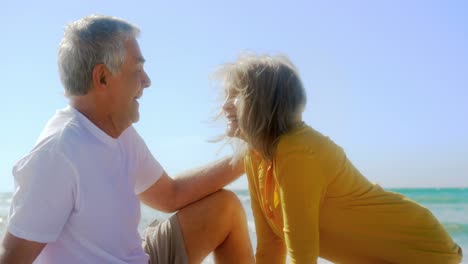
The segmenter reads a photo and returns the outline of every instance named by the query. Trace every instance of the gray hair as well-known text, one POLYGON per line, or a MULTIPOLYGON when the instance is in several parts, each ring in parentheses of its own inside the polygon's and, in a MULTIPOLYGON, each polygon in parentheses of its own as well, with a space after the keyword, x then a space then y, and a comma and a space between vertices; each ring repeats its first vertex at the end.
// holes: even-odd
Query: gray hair
MULTIPOLYGON (((275 56, 248 54, 243 54, 236 62, 223 65, 215 75, 223 81, 225 93, 238 97, 240 103, 237 107, 237 116, 240 130, 249 148, 257 150, 264 158, 271 160, 279 137, 288 132, 299 125, 297 117, 304 109, 307 100, 305 90, 296 68, 286 56, 275 56)), ((235 152, 235 157, 242 154, 245 149, 239 148, 235 152)))
POLYGON ((100 15, 90 15, 69 24, 65 29, 63 38, 58 49, 58 62, 59 74, 67 96, 87 94, 92 84, 92 72, 95 65, 100 64, 104 64, 112 74, 118 74, 125 57, 125 49, 124 44, 126 40, 137 37, 140 31, 137 27, 123 20, 118 18, 100 15))

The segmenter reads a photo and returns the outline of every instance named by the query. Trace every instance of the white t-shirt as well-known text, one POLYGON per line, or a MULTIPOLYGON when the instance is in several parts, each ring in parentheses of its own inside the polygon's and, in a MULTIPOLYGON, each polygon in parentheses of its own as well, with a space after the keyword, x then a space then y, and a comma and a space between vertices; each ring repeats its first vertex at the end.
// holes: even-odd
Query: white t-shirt
POLYGON ((9 215, 8 232, 18 237, 47 244, 34 263, 39 264, 65 263, 69 264, 96 263, 148 263, 148 258, 141 246, 141 239, 137 229, 140 218, 140 203, 137 195, 155 183, 163 173, 163 169, 150 152, 142 139, 133 127, 128 127, 117 140, 106 134, 75 109, 69 106, 63 110, 59 110, 48 123, 31 152, 14 166, 15 191, 9 215))

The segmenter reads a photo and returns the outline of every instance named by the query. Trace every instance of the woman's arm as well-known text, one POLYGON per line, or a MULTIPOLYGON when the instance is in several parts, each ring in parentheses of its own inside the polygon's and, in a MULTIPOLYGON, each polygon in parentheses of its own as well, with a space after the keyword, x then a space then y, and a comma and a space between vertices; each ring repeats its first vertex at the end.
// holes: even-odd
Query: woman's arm
POLYGON ((284 241, 274 233, 268 224, 263 213, 259 202, 257 189, 253 177, 256 177, 254 171, 259 168, 253 168, 252 162, 248 158, 245 164, 245 171, 247 175, 251 200, 251 207, 253 212, 255 224, 257 241, 256 252, 256 264, 285 264, 286 250, 284 241))
POLYGON ((284 264, 286 257, 286 251, 285 244, 282 238, 278 237, 271 229, 266 220, 264 215, 261 210, 257 196, 251 192, 251 201, 252 209, 254 217, 257 239, 256 254, 256 263, 259 264, 284 264))
POLYGON ((283 215, 284 231, 288 255, 291 263, 316 263, 319 253, 319 214, 321 202, 325 189, 326 181, 325 174, 322 167, 314 155, 301 152, 299 153, 289 153, 286 155, 281 155, 277 157, 276 176, 278 182, 283 215))

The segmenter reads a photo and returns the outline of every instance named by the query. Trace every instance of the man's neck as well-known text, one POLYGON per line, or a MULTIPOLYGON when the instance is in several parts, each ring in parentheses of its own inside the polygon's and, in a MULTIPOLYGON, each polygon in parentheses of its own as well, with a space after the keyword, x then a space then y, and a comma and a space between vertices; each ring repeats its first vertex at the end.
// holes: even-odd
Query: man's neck
POLYGON ((112 138, 118 138, 122 133, 126 129, 118 127, 112 117, 107 108, 101 106, 106 105, 90 95, 85 95, 83 96, 74 96, 69 98, 69 104, 81 113, 97 127, 112 138))

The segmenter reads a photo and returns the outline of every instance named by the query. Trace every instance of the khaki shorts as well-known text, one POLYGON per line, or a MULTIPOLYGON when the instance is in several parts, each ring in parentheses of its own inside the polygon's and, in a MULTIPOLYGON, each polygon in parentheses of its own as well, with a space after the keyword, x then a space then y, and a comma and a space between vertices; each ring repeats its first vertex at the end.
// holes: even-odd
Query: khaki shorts
POLYGON ((188 258, 186 252, 182 233, 177 215, 175 214, 165 221, 160 221, 156 220, 148 226, 143 235, 143 248, 150 258, 149 264, 184 264, 188 263, 188 258))

